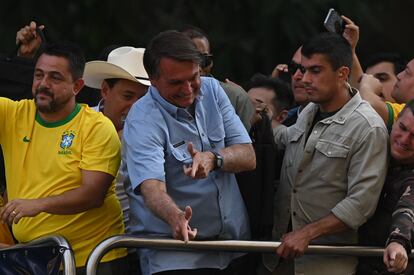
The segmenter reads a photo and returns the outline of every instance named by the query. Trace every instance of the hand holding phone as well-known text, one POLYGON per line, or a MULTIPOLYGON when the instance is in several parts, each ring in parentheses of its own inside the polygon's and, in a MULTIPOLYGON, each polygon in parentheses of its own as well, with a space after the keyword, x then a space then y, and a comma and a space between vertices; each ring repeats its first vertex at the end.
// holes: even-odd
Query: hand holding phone
POLYGON ((331 8, 328 13, 325 19, 324 24, 325 28, 330 32, 339 33, 337 34, 342 34, 345 28, 345 23, 343 19, 341 17, 335 10, 331 8))

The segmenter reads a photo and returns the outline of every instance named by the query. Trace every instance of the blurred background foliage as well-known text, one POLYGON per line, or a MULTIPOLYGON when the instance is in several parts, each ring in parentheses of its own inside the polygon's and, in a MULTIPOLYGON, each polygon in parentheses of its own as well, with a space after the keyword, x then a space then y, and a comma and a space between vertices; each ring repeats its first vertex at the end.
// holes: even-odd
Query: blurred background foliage
POLYGON ((103 48, 112 44, 129 45, 137 47, 145 47, 148 41, 158 32, 168 29, 181 29, 188 25, 197 26, 204 30, 209 36, 214 56, 214 75, 220 79, 228 78, 245 85, 255 72, 270 74, 275 64, 288 62, 296 48, 313 34, 324 31, 323 21, 330 7, 335 8, 338 12, 351 18, 361 28, 360 40, 357 50, 362 60, 368 54, 380 51, 394 51, 409 59, 413 57, 412 48, 414 38, 411 17, 414 11, 414 1, 407 0, 381 1, 368 0, 364 1, 358 0, 337 1, 329 0, 178 0, 171 1, 149 0, 110 1, 104 0, 61 1, 16 1, 4 0, 0 12, 2 22, 0 29, 1 35, 0 52, 13 51, 16 31, 33 20, 46 26, 46 35, 50 41, 67 40, 78 42, 84 49, 88 60, 97 58, 103 48))

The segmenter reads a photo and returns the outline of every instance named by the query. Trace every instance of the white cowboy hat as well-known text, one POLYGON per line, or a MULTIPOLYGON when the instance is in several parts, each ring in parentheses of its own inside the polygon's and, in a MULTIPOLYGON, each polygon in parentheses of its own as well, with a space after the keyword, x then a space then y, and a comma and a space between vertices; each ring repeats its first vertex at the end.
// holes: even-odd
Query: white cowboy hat
POLYGON ((86 63, 83 77, 86 86, 98 89, 101 89, 102 81, 106 79, 116 78, 125 79, 140 83, 147 86, 151 86, 148 75, 144 67, 143 62, 144 48, 137 48, 126 46, 114 49, 110 52, 106 61, 91 61, 86 63))

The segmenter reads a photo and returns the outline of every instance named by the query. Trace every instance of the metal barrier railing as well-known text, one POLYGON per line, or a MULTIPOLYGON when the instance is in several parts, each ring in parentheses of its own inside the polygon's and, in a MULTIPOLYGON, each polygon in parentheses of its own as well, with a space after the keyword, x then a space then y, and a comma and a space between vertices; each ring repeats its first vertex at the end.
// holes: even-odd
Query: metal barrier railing
POLYGON ((59 235, 50 235, 41 237, 30 242, 22 244, 19 244, 4 248, 0 249, 0 251, 5 251, 18 248, 24 248, 32 246, 41 245, 57 245, 61 247, 63 255, 63 270, 65 275, 76 275, 76 267, 73 252, 67 240, 63 237, 59 235))
MULTIPOLYGON (((94 248, 88 258, 86 268, 88 275, 95 275, 100 261, 105 254, 112 249, 123 247, 136 247, 134 248, 146 247, 170 249, 180 249, 216 251, 237 252, 247 252, 274 253, 281 242, 253 241, 236 241, 232 240, 216 241, 190 241, 186 243, 184 241, 168 239, 152 239, 142 238, 130 235, 116 235, 103 241, 94 248)), ((384 248, 377 247, 355 246, 333 246, 309 245, 305 254, 333 254, 342 255, 365 256, 382 256, 384 248)))

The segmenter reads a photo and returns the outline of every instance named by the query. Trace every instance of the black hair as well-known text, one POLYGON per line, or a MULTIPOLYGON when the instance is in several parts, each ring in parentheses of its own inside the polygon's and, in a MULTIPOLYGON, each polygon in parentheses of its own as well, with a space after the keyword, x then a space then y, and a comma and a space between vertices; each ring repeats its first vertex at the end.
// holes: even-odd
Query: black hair
POLYGON ((293 94, 289 86, 285 82, 278 78, 268 77, 262 74, 258 73, 251 78, 250 88, 266 88, 271 90, 274 92, 274 96, 272 100, 272 103, 277 111, 279 112, 290 109, 294 103, 294 99, 293 94))
POLYGON ((71 42, 58 41, 60 42, 49 43, 44 46, 40 48, 36 55, 35 59, 37 63, 37 61, 41 55, 46 54, 46 55, 62 57, 68 60, 69 64, 69 70, 71 74, 74 81, 82 78, 85 66, 85 57, 83 52, 81 48, 77 45, 71 42))
POLYGON ((400 73, 400 72, 404 70, 407 64, 407 61, 402 58, 398 53, 384 52, 380 52, 369 55, 366 59, 363 64, 364 64, 364 70, 377 64, 381 62, 389 62, 393 64, 394 66, 394 74, 396 75, 400 73))
POLYGON ((413 115, 414 115, 414 99, 412 100, 411 100, 407 103, 406 104, 399 114, 398 113, 398 118, 400 118, 404 112, 408 109, 410 110, 413 115))
POLYGON ((182 33, 175 30, 169 30, 160 33, 151 40, 148 45, 145 51, 143 59, 144 66, 150 78, 159 78, 159 65, 162 58, 170 58, 179 61, 191 61, 199 65, 201 61, 201 57, 200 53, 194 44, 191 39, 182 33))
POLYGON ((304 57, 310 58, 314 54, 321 54, 326 56, 333 70, 336 70, 343 66, 348 67, 350 70, 352 67, 352 52, 351 47, 348 41, 342 36, 338 34, 329 32, 325 32, 317 35, 313 37, 305 43, 303 44, 301 52, 304 57))

